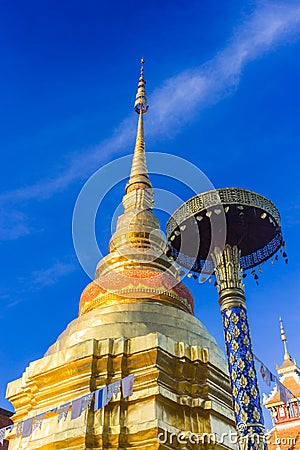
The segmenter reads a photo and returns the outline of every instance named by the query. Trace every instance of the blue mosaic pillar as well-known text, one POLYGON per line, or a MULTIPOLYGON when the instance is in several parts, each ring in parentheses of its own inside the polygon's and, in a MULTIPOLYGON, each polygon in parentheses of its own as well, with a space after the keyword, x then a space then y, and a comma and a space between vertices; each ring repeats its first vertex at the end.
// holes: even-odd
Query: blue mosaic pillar
POLYGON ((219 302, 222 316, 227 357, 232 391, 233 405, 240 448, 244 450, 262 450, 267 448, 264 438, 264 423, 255 365, 245 304, 244 287, 242 280, 242 270, 240 266, 240 252, 237 247, 226 246, 224 250, 216 249, 212 255, 215 266, 216 283, 219 294, 219 302))

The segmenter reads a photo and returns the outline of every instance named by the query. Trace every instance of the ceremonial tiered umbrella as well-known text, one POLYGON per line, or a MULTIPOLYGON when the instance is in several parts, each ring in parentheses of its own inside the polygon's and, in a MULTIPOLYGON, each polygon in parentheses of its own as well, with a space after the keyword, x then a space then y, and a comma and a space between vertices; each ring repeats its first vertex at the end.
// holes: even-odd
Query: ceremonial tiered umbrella
POLYGON ((167 234, 169 246, 169 256, 195 277, 205 278, 211 274, 215 274, 223 323, 226 349, 232 390, 234 412, 239 436, 239 444, 242 449, 262 449, 267 447, 264 438, 264 424, 252 347, 245 303, 243 278, 246 274, 245 270, 250 269, 256 282, 259 276, 256 271, 261 272, 261 264, 274 256, 278 260, 277 252, 280 251, 283 257, 287 260, 280 223, 280 215, 276 207, 269 199, 251 191, 239 188, 224 188, 210 191, 194 196, 177 209, 167 223, 167 234))

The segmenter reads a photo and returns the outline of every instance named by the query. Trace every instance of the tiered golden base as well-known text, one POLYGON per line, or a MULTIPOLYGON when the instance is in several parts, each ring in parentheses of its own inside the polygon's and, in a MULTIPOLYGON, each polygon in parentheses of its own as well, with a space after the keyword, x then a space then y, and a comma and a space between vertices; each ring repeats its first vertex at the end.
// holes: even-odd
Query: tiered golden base
MULTIPOLYGON (((170 438, 171 433, 177 435, 182 432, 201 433, 216 433, 216 440, 223 434, 234 430, 230 389, 224 356, 205 328, 196 318, 185 312, 154 303, 150 304, 124 305, 117 310, 113 307, 88 313, 72 322, 45 357, 30 364, 22 378, 9 384, 7 394, 17 411, 13 421, 19 421, 53 408, 133 373, 135 377, 133 395, 126 400, 118 394, 104 409, 94 412, 92 407, 77 419, 71 420, 70 414, 58 423, 57 414, 47 415, 40 429, 36 429, 29 438, 11 437, 10 445, 12 449, 41 450, 76 449, 154 449, 187 448, 185 444, 178 443, 176 437, 170 438), (165 438, 173 444, 158 443, 159 434, 161 441, 165 438), (168 313, 169 325, 164 324, 168 313), (183 340, 174 339, 176 335, 183 340)), ((223 444, 211 445, 194 444, 191 448, 236 448, 226 437, 223 444)))

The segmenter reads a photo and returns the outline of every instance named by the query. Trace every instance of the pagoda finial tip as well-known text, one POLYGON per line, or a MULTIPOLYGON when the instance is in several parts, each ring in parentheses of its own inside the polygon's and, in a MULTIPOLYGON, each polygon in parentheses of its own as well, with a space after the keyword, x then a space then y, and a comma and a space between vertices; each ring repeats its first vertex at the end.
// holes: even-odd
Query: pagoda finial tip
POLYGON ((140 61, 141 65, 140 72, 140 79, 142 78, 143 80, 144 76, 144 68, 145 60, 143 56, 140 61))
POLYGON ((280 324, 281 340, 283 341, 284 347, 284 359, 287 360, 287 359, 291 360, 291 357, 288 351, 287 346, 287 340, 284 328, 283 323, 282 317, 279 318, 280 324))
POLYGON ((145 88, 146 82, 144 79, 144 65, 145 61, 143 57, 141 59, 141 65, 139 81, 138 85, 138 89, 134 106, 135 111, 139 114, 144 114, 148 111, 149 106, 147 102, 146 92, 145 88))

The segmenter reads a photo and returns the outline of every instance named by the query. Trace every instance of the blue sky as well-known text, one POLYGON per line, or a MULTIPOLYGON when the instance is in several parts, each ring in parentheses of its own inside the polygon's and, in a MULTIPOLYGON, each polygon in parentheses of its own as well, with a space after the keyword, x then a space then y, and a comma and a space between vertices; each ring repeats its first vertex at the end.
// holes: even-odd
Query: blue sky
MULTIPOLYGON (((254 190, 272 199, 280 210, 290 263, 265 264, 259 287, 248 277, 246 287, 249 317, 255 351, 273 371, 283 356, 278 317, 283 316, 291 355, 299 359, 299 314, 298 283, 300 272, 298 231, 300 222, 299 155, 300 1, 191 1, 139 2, 59 1, 2 1, 0 24, 1 45, 0 102, 1 177, 2 181, 0 231, 1 258, 0 309, 1 366, 0 379, 0 407, 10 407, 4 398, 7 381, 20 377, 30 361, 40 358, 58 335, 77 314, 80 295, 89 280, 77 261, 72 242, 72 214, 76 199, 86 180, 99 168, 113 159, 132 152, 137 118, 132 107, 136 90, 140 56, 145 56, 147 89, 150 108, 145 120, 146 143, 149 151, 167 152, 187 159, 199 166, 216 187, 238 186, 254 190)), ((196 313, 223 347, 222 328, 215 289, 210 284, 200 285, 189 279, 188 284, 195 296, 196 313)), ((117 186, 97 223, 97 235, 101 246, 107 247, 110 234, 111 219, 123 193, 125 182, 117 186)), ((164 180, 153 177, 157 187, 165 188, 164 180)), ((186 200, 186 193, 177 185, 177 195, 186 200)), ((162 227, 166 218, 162 215, 162 227)))

